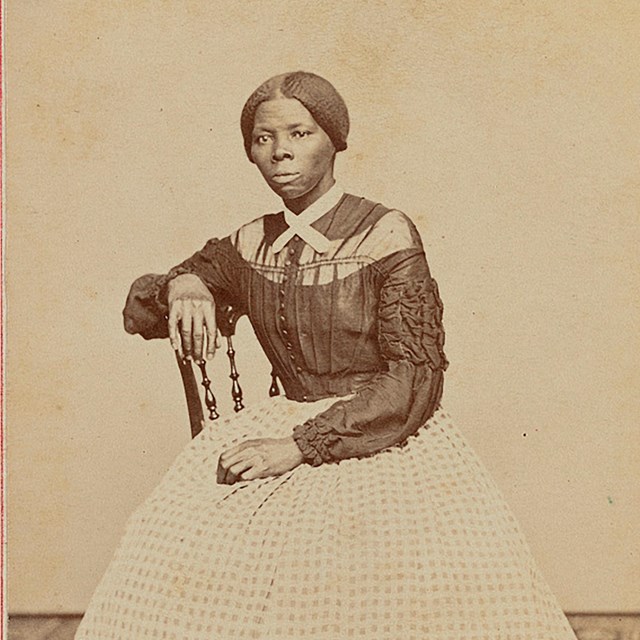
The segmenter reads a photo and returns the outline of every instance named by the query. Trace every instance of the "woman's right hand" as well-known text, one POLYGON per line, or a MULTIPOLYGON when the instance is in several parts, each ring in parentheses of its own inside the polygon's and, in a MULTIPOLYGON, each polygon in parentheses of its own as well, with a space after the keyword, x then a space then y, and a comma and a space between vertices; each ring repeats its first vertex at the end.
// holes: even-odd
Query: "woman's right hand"
POLYGON ((213 358, 217 344, 217 329, 215 317, 215 305, 213 296, 198 276, 191 274, 184 274, 176 277, 169 282, 168 289, 168 299, 169 313, 168 326, 171 345, 181 358, 191 358, 196 361, 213 358))

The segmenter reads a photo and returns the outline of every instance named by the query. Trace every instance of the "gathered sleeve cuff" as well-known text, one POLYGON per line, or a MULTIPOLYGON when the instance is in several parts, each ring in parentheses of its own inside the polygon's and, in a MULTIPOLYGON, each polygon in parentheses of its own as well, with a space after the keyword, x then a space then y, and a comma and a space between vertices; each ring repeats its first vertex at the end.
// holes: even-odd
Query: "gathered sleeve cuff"
POLYGON ((442 324, 442 307, 436 282, 431 277, 422 247, 398 252, 384 260, 383 266, 386 272, 380 293, 378 311, 378 338, 384 369, 350 398, 338 401, 328 409, 294 429, 293 436, 307 463, 315 466, 352 457, 364 457, 403 442, 420 428, 433 414, 438 407, 442 396, 444 371, 448 364, 443 351, 444 335, 442 324))
POLYGON ((167 296, 169 281, 182 274, 193 274, 198 276, 213 295, 217 305, 222 300, 233 302, 238 309, 240 303, 238 281, 239 257, 229 238, 219 239, 215 238, 208 241, 201 251, 196 252, 193 256, 171 269, 166 275, 147 274, 134 281, 129 292, 123 312, 124 326, 126 331, 131 334, 139 334, 145 339, 168 338, 167 316, 168 312, 167 296))

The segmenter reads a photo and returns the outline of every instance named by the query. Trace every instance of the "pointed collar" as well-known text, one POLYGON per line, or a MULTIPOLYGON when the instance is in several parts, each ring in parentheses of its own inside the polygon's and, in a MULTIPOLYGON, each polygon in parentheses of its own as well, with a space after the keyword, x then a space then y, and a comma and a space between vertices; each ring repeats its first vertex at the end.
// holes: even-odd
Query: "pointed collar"
POLYGON ((287 227, 274 242, 272 246, 274 253, 279 253, 289 241, 296 235, 313 248, 317 253, 325 253, 329 247, 329 240, 311 225, 321 217, 336 206, 344 194, 343 190, 336 183, 322 196, 299 214, 296 214, 285 207, 284 212, 284 217, 287 227))

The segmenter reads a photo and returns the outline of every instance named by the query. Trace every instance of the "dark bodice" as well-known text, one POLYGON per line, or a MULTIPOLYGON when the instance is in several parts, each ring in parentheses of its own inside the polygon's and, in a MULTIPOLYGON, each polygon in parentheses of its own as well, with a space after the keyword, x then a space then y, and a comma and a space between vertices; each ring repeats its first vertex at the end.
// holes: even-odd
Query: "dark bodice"
POLYGON ((228 300, 249 318, 260 343, 282 383, 288 398, 300 401, 353 394, 304 425, 292 425, 295 439, 309 462, 315 463, 368 454, 405 439, 433 414, 442 394, 442 373, 447 364, 443 351, 442 309, 435 282, 431 277, 416 229, 406 216, 365 199, 346 194, 338 204, 313 225, 331 241, 329 250, 321 255, 295 236, 280 253, 274 253, 271 245, 286 227, 282 213, 266 215, 246 225, 227 238, 210 240, 201 251, 163 276, 145 276, 134 283, 124 312, 127 331, 149 338, 166 337, 166 282, 180 273, 196 273, 219 301, 228 300))

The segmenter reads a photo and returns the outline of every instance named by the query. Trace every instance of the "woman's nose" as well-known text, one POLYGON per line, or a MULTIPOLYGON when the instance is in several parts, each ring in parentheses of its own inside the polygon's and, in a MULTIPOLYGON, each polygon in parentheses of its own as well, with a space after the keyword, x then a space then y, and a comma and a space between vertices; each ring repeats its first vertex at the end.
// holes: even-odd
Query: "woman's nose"
POLYGON ((289 148, 282 142, 278 141, 274 146, 272 156, 273 161, 281 161, 285 159, 293 159, 293 154, 289 148))

